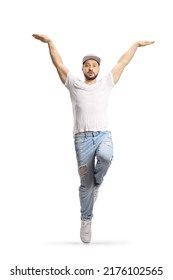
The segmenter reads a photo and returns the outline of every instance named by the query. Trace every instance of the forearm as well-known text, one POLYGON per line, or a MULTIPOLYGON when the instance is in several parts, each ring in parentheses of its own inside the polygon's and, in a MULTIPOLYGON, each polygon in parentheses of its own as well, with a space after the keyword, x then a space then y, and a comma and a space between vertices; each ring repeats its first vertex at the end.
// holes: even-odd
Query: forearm
POLYGON ((129 63, 133 57, 136 52, 138 47, 139 47, 139 42, 136 42, 136 43, 132 45, 132 46, 127 52, 122 55, 118 62, 119 63, 121 63, 124 67, 129 64, 129 63))
POLYGON ((57 69, 61 64, 63 64, 62 58, 61 57, 54 44, 50 39, 48 42, 48 44, 49 52, 53 63, 57 69))
POLYGON ((36 39, 48 44, 49 52, 53 63, 56 68, 60 78, 63 83, 65 83, 68 72, 68 70, 65 65, 64 65, 61 57, 55 46, 52 41, 48 36, 40 34, 33 34, 32 36, 36 39))

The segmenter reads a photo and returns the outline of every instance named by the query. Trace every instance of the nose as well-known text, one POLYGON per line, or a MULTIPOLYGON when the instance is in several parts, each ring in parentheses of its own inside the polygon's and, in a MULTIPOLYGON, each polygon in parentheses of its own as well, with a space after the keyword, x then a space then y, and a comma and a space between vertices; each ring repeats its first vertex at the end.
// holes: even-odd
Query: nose
POLYGON ((89 70, 93 70, 93 66, 91 64, 89 67, 89 70))

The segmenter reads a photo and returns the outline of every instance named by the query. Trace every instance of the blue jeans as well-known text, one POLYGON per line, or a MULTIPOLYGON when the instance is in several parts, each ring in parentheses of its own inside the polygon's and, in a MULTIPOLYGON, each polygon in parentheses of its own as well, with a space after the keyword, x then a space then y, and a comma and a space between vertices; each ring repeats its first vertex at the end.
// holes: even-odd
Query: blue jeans
POLYGON ((76 154, 80 179, 79 195, 81 208, 81 219, 92 219, 93 215, 94 196, 94 192, 95 188, 99 188, 103 181, 105 175, 112 161, 113 155, 113 146, 111 132, 107 131, 89 132, 83 132, 75 134, 74 138, 76 154))

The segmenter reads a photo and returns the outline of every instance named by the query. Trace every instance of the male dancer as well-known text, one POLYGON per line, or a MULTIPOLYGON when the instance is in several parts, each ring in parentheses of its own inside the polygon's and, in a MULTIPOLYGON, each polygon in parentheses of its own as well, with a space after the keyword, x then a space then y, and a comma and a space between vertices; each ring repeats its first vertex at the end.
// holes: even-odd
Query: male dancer
POLYGON ((129 63, 139 47, 143 47, 154 43, 154 41, 139 41, 133 44, 120 58, 117 63, 107 75, 98 81, 96 79, 99 73, 101 60, 98 56, 91 54, 84 57, 82 61, 82 69, 84 76, 84 81, 79 80, 78 78, 74 77, 64 64, 62 59, 58 51, 50 38, 44 35, 37 34, 33 34, 34 38, 48 44, 49 52, 53 63, 56 68, 62 83, 66 86, 70 93, 73 111, 74 123, 74 141, 80 179, 79 193, 81 209, 81 225, 80 234, 81 240, 85 243, 89 243, 91 240, 91 223, 93 215, 93 206, 98 194, 98 190, 101 185, 111 163, 113 155, 113 145, 111 133, 108 127, 108 121, 107 110, 110 92, 119 79, 124 69, 129 63))

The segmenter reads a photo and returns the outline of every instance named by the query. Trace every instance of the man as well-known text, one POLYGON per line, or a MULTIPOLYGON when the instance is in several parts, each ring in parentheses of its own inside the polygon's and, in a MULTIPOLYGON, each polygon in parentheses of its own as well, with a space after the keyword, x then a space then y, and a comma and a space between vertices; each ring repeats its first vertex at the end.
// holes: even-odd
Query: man
POLYGON ((111 163, 113 155, 113 146, 111 134, 108 128, 108 121, 107 110, 110 91, 118 81, 124 69, 132 59, 138 47, 146 46, 154 43, 154 41, 139 41, 132 45, 130 49, 121 57, 115 66, 108 75, 104 77, 97 82, 96 79, 99 73, 101 60, 98 56, 91 54, 84 57, 82 62, 83 66, 82 69, 84 76, 84 82, 73 76, 65 66, 60 55, 55 46, 50 38, 44 35, 37 34, 33 34, 34 38, 48 44, 49 51, 52 61, 56 68, 62 83, 66 86, 70 93, 73 111, 74 123, 74 138, 76 154, 80 179, 81 184, 79 188, 79 193, 81 209, 81 225, 80 234, 81 240, 85 243, 89 243, 91 240, 91 223, 93 215, 93 207, 98 194, 98 190, 101 185, 111 163))

